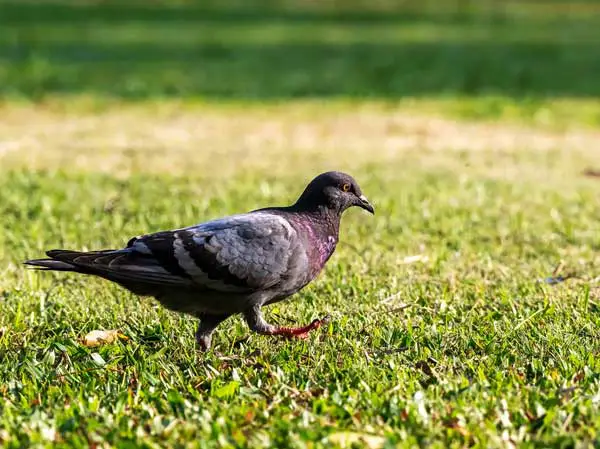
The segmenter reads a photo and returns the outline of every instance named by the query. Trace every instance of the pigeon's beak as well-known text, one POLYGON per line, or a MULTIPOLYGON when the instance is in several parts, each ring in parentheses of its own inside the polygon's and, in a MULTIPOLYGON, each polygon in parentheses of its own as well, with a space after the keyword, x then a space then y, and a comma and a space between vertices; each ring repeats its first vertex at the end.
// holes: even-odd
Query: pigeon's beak
POLYGON ((365 195, 361 195, 357 197, 359 201, 357 205, 362 208, 374 215, 374 208, 370 202, 368 200, 365 195))

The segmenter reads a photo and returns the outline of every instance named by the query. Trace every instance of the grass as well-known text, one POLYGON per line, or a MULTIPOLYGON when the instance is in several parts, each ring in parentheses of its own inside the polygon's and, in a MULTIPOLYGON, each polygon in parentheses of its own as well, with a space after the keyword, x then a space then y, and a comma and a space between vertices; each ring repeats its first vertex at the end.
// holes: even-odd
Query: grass
POLYGON ((575 441, 596 442, 599 385, 598 290, 597 180, 580 175, 598 159, 589 149, 598 134, 581 130, 560 132, 502 124, 472 124, 411 116, 379 106, 359 108, 289 104, 267 108, 190 106, 177 114, 165 104, 154 111, 143 105, 69 116, 54 109, 20 106, 5 110, 2 139, 20 145, 17 158, 3 154, 0 256, 2 303, 0 349, 0 429, 5 448, 32 445, 86 446, 95 442, 118 446, 321 446, 345 431, 376 435, 402 447, 430 444, 436 446, 573 445, 575 441), (353 172, 378 208, 376 218, 352 210, 344 219, 340 247, 322 276, 293 300, 270 308, 267 315, 277 323, 300 323, 331 312, 334 321, 304 342, 291 342, 250 335, 240 318, 229 321, 217 333, 214 352, 199 354, 194 347, 194 323, 97 279, 27 272, 18 263, 51 247, 94 248, 122 246, 131 235, 183 225, 268 204, 291 202, 311 176, 332 166, 353 172), (128 339, 98 348, 85 348, 79 340, 93 329, 119 329, 128 339), (552 287, 542 282, 560 261, 582 277, 552 287), (222 156, 242 147, 248 160, 222 156), (421 262, 405 263, 406 256, 423 255, 421 262))
POLYGON ((381 1, 376 8, 354 0, 342 10, 321 3, 298 6, 282 0, 262 3, 256 11, 236 2, 145 6, 134 2, 117 9, 113 3, 67 4, 0 3, 0 382, 0 444, 4 447, 344 447, 353 437, 361 447, 585 447, 599 444, 600 380, 600 320, 598 179, 583 172, 598 167, 600 109, 598 71, 598 12, 596 2, 508 2, 490 11, 490 3, 405 2, 401 11, 381 1), (55 247, 90 249, 123 246, 132 235, 181 226, 266 205, 290 203, 316 173, 333 168, 353 173, 378 211, 375 218, 354 210, 344 216, 340 245, 321 277, 292 299, 267 309, 268 319, 279 324, 306 323, 329 312, 334 320, 304 341, 285 341, 250 334, 240 317, 221 325, 207 355, 195 351, 193 319, 170 313, 148 299, 139 299, 106 282, 74 275, 29 272, 20 263, 55 247), (82 337, 96 329, 118 329, 126 338, 93 349, 82 345, 82 337), (554 285, 545 281, 559 265, 557 275, 578 275, 554 285))

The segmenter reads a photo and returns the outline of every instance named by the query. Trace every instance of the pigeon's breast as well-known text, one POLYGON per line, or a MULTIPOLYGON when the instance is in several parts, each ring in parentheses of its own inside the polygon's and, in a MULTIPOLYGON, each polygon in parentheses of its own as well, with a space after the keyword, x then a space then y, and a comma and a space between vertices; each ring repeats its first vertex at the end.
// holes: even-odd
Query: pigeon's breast
POLYGON ((333 236, 329 235, 326 239, 319 239, 318 248, 318 263, 321 269, 329 259, 335 250, 337 242, 337 239, 333 236))
POLYGON ((316 277, 323 268, 335 250, 337 243, 337 237, 330 235, 315 235, 314 230, 311 229, 311 244, 309 248, 310 274, 311 278, 316 277))

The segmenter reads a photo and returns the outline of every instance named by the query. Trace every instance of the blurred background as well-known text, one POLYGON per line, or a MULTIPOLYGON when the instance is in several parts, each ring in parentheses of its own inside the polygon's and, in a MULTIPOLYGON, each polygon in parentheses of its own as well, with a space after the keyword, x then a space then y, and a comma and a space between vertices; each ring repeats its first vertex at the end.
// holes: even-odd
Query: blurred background
POLYGON ((599 3, 591 0, 391 0, 299 1, 295 0, 117 1, 34 1, 0 2, 0 95, 6 99, 40 100, 49 95, 83 94, 116 99, 195 98, 226 100, 282 100, 302 98, 402 99, 407 97, 500 96, 534 100, 549 97, 594 97, 600 95, 599 3))

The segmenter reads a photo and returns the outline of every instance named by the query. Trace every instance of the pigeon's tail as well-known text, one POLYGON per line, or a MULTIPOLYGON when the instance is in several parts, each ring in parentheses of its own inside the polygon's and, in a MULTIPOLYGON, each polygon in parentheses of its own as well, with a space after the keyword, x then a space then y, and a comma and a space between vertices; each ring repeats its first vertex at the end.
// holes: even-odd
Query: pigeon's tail
POLYGON ((64 271, 70 271, 89 274, 91 270, 85 268, 86 266, 74 261, 84 255, 84 260, 89 259, 93 260, 100 256, 115 252, 112 250, 106 251, 84 252, 65 250, 57 250, 46 251, 46 255, 50 258, 28 260, 23 263, 32 266, 35 268, 43 270, 64 271))
POLYGON ((66 271, 76 271, 76 267, 70 264, 52 259, 34 259, 23 262, 24 264, 32 266, 37 269, 43 270, 66 271))
POLYGON ((142 295, 154 294, 166 285, 173 287, 189 287, 191 278, 186 278, 172 274, 160 265, 159 261, 150 254, 142 253, 137 253, 129 247, 124 249, 83 252, 66 250, 51 250, 46 253, 49 258, 29 260, 23 263, 42 270, 67 271, 98 276, 116 282, 137 294, 142 295))

